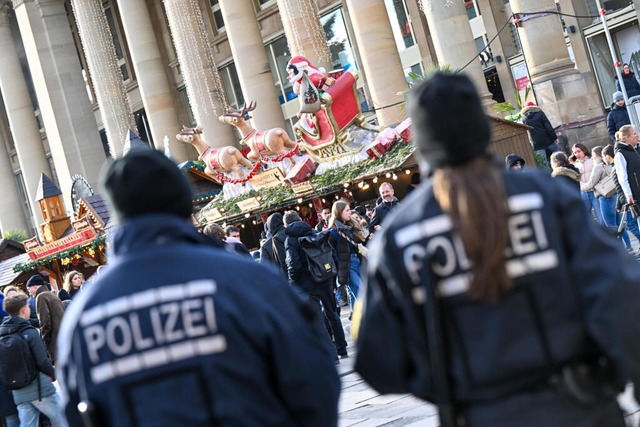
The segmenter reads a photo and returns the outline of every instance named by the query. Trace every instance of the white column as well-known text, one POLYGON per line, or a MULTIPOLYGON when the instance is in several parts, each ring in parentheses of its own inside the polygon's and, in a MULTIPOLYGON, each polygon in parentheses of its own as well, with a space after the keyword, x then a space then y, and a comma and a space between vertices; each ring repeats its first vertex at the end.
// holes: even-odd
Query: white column
POLYGON ((248 0, 220 0, 220 7, 224 18, 226 31, 241 86, 245 100, 256 100, 257 108, 253 115, 254 126, 258 129, 265 129, 275 127, 285 128, 284 117, 280 104, 277 91, 273 83, 272 75, 268 72, 269 64, 252 1, 248 0))
POLYGON ((172 88, 166 73, 166 68, 162 58, 149 11, 144 0, 118 0, 121 18, 138 84, 154 143, 157 149, 164 150, 163 137, 168 135, 171 152, 176 161, 181 162, 197 156, 196 151, 189 151, 188 145, 176 140, 175 135, 182 129, 171 92, 172 88))
POLYGON ((290 51, 292 56, 303 56, 309 59, 315 67, 323 67, 328 71, 332 70, 331 57, 327 44, 326 36, 322 27, 317 6, 315 0, 277 0, 278 8, 285 32, 290 51))
MULTIPOLYGON (((29 228, 22 209, 22 204, 15 177, 13 173, 7 142, 1 129, 0 130, 0 189, 2 189, 2 199, 0 203, 0 232, 5 232, 9 230, 26 230, 29 236, 29 228)), ((0 115, 4 115, 4 105, 0 98, 0 115)), ((0 10, 0 27, 3 27, 2 20, 2 10, 0 10)), ((0 127, 4 122, 4 117, 0 117, 0 127)))
MULTIPOLYGON (((349 9, 363 68, 365 72, 367 85, 376 108, 397 104, 404 99, 398 95, 408 89, 386 8, 383 0, 346 0, 349 9)), ((397 123, 403 119, 404 114, 400 104, 376 111, 379 124, 385 126, 397 123)))
POLYGON ((238 141, 231 126, 222 123, 217 119, 227 107, 221 80, 218 74, 206 33, 198 0, 164 0, 165 7, 182 74, 185 81, 188 96, 197 124, 205 130, 203 137, 211 147, 220 147, 230 145, 237 145, 238 141))
POLYGON ((474 82, 484 105, 494 104, 491 94, 488 90, 484 74, 478 55, 468 17, 464 6, 464 2, 460 0, 433 0, 423 2, 424 10, 432 37, 434 46, 439 63, 448 65, 455 69, 465 67, 463 72, 474 82))
POLYGON ((39 229, 38 225, 42 220, 42 215, 35 200, 38 187, 40 174, 43 172, 51 177, 51 173, 34 113, 34 108, 31 102, 26 82, 15 47, 16 41, 12 38, 9 16, 11 7, 9 3, 3 1, 0 7, 0 59, 0 86, 5 104, 8 119, 15 145, 22 174, 24 180, 33 218, 36 220, 35 229, 39 229))
MULTIPOLYGON (((559 17, 555 14, 535 16, 524 22, 518 30, 521 43, 533 84, 574 73, 578 73, 569 55, 559 17)), ((548 10, 557 10, 554 0, 512 0, 511 5, 513 12, 534 12, 548 10)))
POLYGON ((99 172, 105 160, 104 152, 92 107, 81 72, 81 67, 66 13, 63 0, 13 0, 16 15, 47 136, 61 189, 64 195, 67 209, 71 209, 70 196, 73 175, 78 174, 84 176, 93 187, 97 188, 99 172))
POLYGON ((116 158, 122 155, 123 147, 123 142, 129 130, 137 131, 133 113, 118 64, 112 37, 105 14, 100 1, 90 0, 71 0, 75 17, 97 100, 100 108, 100 112, 105 129, 112 157, 116 158))

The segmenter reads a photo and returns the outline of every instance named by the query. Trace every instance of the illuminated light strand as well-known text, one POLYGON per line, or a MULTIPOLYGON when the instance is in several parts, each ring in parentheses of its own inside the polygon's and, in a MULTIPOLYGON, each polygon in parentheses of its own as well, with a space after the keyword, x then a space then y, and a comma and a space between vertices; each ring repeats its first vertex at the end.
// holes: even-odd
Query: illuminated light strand
POLYGON ((200 125, 207 125, 208 119, 217 120, 218 112, 216 105, 226 110, 227 104, 221 80, 217 70, 199 6, 197 0, 164 0, 165 7, 173 41, 184 80, 189 101, 191 105, 196 122, 200 125))
POLYGON ((316 4, 313 0, 300 0, 296 2, 295 9, 289 0, 280 0, 281 12, 282 19, 287 19, 291 34, 287 34, 287 41, 292 57, 297 55, 307 57, 308 54, 313 54, 314 58, 308 58, 324 63, 331 64, 331 56, 325 34, 319 16, 319 11, 316 4), (304 36, 306 43, 300 33, 299 28, 299 20, 304 27, 304 36), (294 13, 297 10, 299 14, 294 13))
POLYGON ((112 35, 104 12, 99 1, 91 0, 72 0, 71 2, 83 49, 87 62, 88 70, 99 107, 111 152, 113 157, 121 153, 125 138, 129 130, 138 132, 130 102, 124 83, 122 74, 118 61, 112 35))

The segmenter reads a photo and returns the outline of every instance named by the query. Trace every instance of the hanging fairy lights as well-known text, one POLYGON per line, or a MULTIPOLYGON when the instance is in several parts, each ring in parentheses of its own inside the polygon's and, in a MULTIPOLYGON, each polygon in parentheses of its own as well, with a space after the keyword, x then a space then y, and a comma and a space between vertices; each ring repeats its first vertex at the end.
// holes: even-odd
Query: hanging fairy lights
POLYGON ((95 92, 111 152, 114 157, 122 152, 122 146, 129 129, 138 132, 130 102, 123 80, 117 57, 112 35, 104 12, 99 1, 92 0, 72 0, 71 2, 78 30, 95 92))
POLYGON ((298 55, 308 57, 321 63, 331 64, 331 54, 328 47, 324 30, 320 21, 318 8, 316 2, 312 0, 295 0, 292 5, 292 0, 279 0, 279 6, 282 16, 289 21, 289 25, 285 25, 285 28, 289 28, 292 34, 287 34, 287 40, 292 57, 298 55), (303 34, 299 31, 304 29, 303 34))
POLYGON ((216 104, 224 110, 228 107, 221 81, 213 56, 199 5, 197 0, 164 0, 165 7, 173 41, 186 85, 187 95, 197 123, 204 124, 217 119, 218 114, 216 104))

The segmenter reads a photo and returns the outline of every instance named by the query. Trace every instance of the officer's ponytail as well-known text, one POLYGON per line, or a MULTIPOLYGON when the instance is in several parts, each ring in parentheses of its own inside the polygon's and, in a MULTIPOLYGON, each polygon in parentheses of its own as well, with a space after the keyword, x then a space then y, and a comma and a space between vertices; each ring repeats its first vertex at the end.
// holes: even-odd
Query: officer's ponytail
POLYGON ((434 195, 444 212, 451 217, 455 231, 460 235, 467 255, 472 265, 472 277, 470 285, 470 295, 474 298, 491 302, 498 302, 510 288, 511 282, 505 268, 505 253, 509 238, 507 226, 508 214, 505 189, 501 173, 484 157, 479 157, 461 166, 448 166, 437 169, 433 176, 434 195))

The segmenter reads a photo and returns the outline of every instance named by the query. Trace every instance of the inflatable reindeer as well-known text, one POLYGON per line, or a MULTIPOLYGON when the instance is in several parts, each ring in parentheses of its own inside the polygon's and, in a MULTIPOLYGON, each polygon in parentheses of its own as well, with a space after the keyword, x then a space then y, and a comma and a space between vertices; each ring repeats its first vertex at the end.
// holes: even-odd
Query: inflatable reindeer
MULTIPOLYGON (((241 109, 228 108, 226 113, 220 116, 219 120, 223 123, 231 125, 237 128, 243 137, 240 143, 249 147, 251 151, 246 156, 254 162, 259 160, 262 155, 278 155, 286 153, 296 148, 298 144, 291 140, 285 130, 280 128, 274 128, 266 130, 257 130, 251 127, 245 119, 251 117, 247 114, 256 108, 256 102, 252 101, 246 106, 241 109)), ((291 162, 295 164, 294 158, 290 158, 291 162)))
POLYGON ((241 165, 251 170, 254 164, 247 160, 237 148, 232 146, 227 146, 219 148, 212 148, 201 139, 202 127, 191 128, 183 126, 182 131, 175 136, 180 141, 192 144, 199 154, 199 158, 205 162, 205 173, 217 179, 217 173, 222 172, 235 172, 239 178, 244 176, 241 165))

